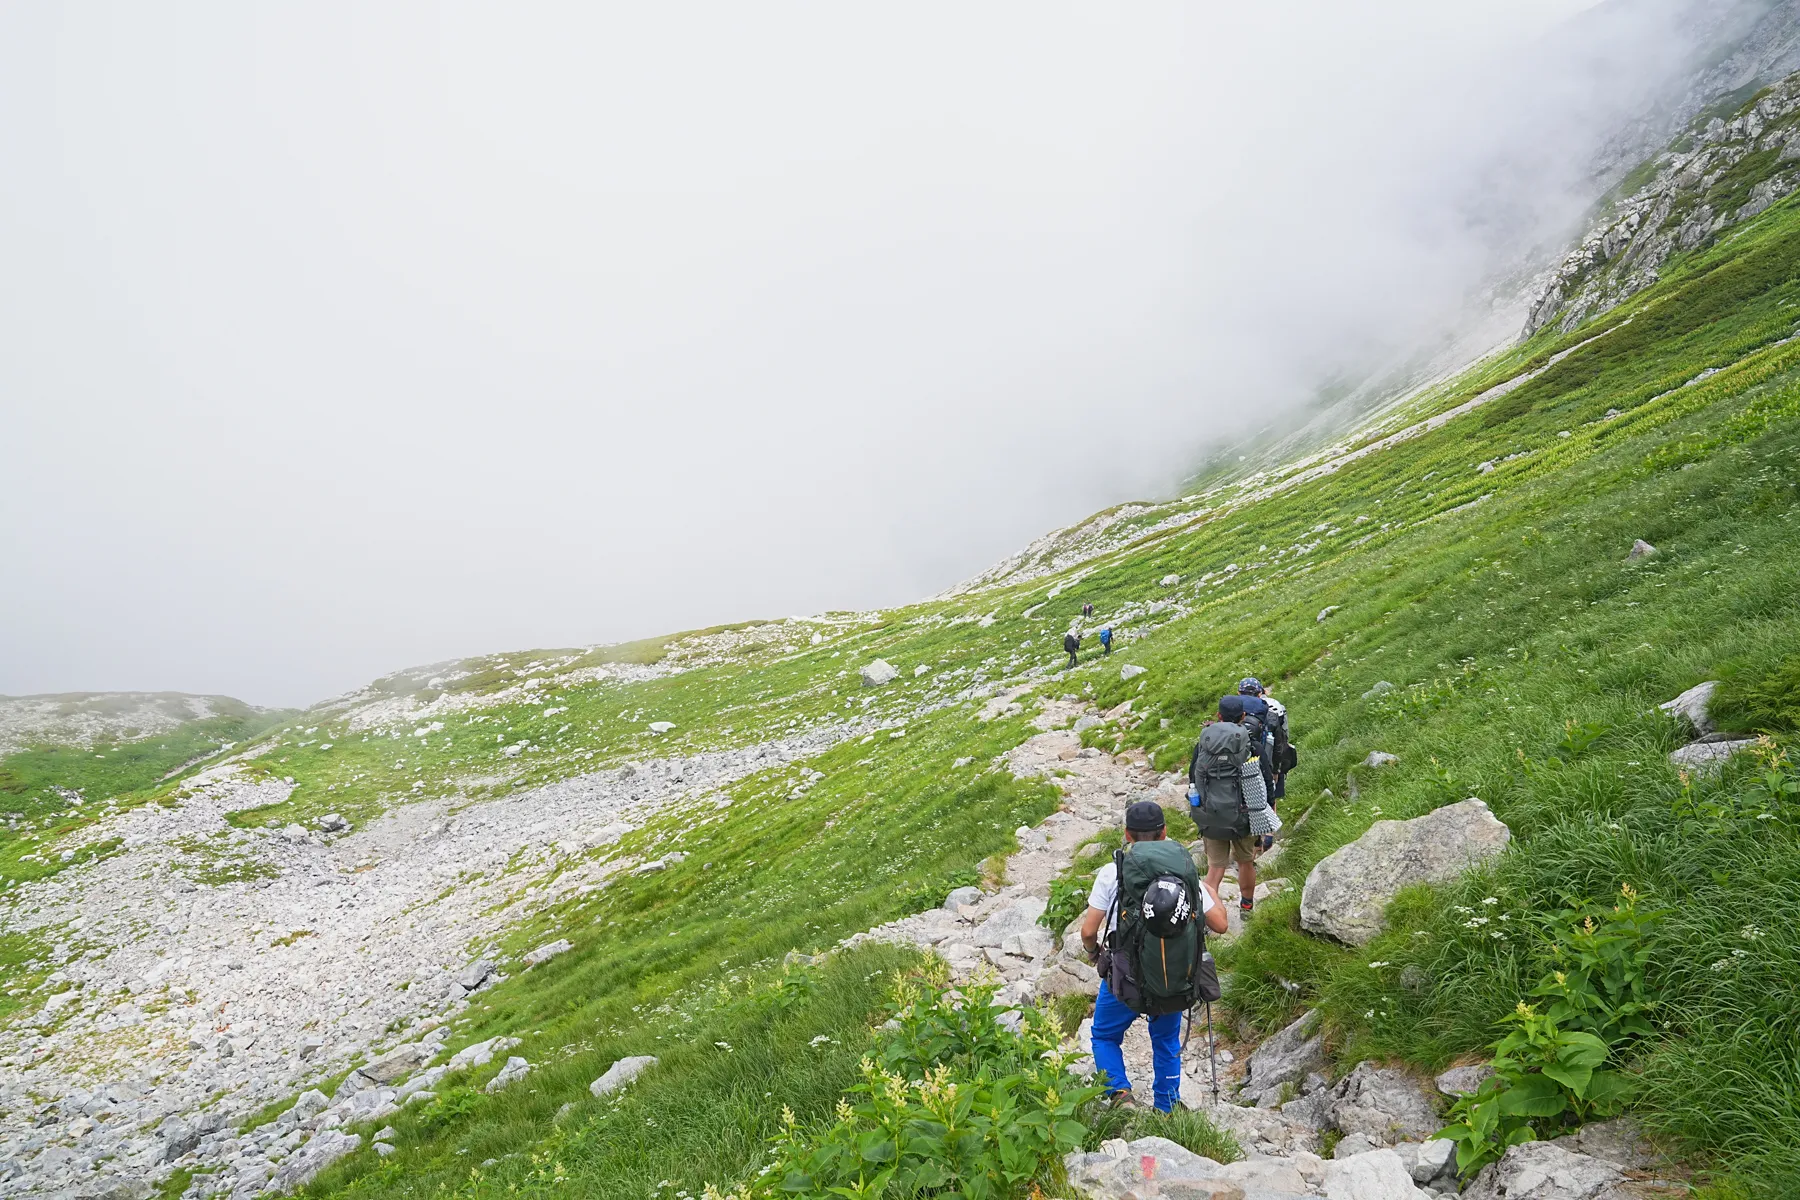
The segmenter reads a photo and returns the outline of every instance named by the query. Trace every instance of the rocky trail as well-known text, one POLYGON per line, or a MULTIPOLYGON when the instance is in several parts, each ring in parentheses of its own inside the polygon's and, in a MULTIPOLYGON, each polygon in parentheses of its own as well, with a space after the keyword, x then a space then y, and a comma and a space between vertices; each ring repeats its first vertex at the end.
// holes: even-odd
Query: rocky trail
MULTIPOLYGON (((1432 1080, 1367 1061, 1334 1080, 1320 1013, 1312 1010, 1260 1044, 1239 1043, 1219 1028, 1213 1062, 1203 1027, 1194 1030, 1184 1056, 1179 1100, 1236 1138, 1247 1157, 1223 1165, 1159 1136, 1106 1142, 1097 1153, 1070 1153, 1065 1164, 1072 1187, 1095 1200, 1146 1200, 1157 1195, 1193 1200, 1428 1200, 1458 1194, 1479 1200, 1642 1200, 1685 1193, 1685 1187, 1657 1178, 1658 1157, 1627 1118, 1590 1126, 1564 1138, 1515 1147, 1463 1186, 1456 1177, 1453 1143, 1433 1137, 1452 1098, 1477 1087, 1488 1071, 1480 1065, 1452 1069, 1432 1080), (1215 1067, 1220 1097, 1212 1094, 1215 1067)), ((1002 887, 957 889, 942 906, 848 938, 847 947, 874 940, 915 944, 946 958, 957 982, 996 974, 1005 984, 993 1002, 1011 1006, 1097 992, 1099 983, 1070 926, 1059 943, 1040 923, 1053 880, 1071 865, 1073 852, 1093 835, 1120 831, 1125 805, 1146 797, 1179 808, 1186 778, 1153 771, 1138 754, 1114 756, 1082 745, 1069 723, 1084 716, 1084 704, 1048 702, 1035 722, 1041 731, 1006 756, 1014 774, 1050 777, 1064 793, 1065 805, 1035 829, 1019 829, 1020 850, 1007 859, 1002 887)), ((1410 821, 1384 821, 1313 869, 1306 886, 1360 918, 1335 935, 1358 943, 1373 935, 1384 901, 1409 882, 1449 877, 1505 847, 1510 833, 1474 798, 1410 821)), ((1128 1076, 1145 1095, 1152 1075, 1150 1042, 1144 1023, 1135 1021, 1123 1044, 1128 1076)), ((1258 901, 1283 889, 1279 844, 1259 860, 1258 901)), ((1225 942, 1242 931, 1230 872, 1220 890, 1230 917, 1225 942)), ((1078 1034, 1079 1049, 1091 1055, 1088 1020, 1078 1034)), ((1126 715, 1128 705, 1102 715, 1108 721, 1126 715)))

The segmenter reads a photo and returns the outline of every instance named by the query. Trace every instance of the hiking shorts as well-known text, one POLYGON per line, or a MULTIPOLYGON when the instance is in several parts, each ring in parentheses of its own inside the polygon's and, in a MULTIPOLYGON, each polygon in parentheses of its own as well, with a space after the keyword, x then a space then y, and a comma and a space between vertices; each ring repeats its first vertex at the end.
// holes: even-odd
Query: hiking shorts
POLYGON ((1208 869, 1221 868, 1233 860, 1240 864, 1253 863, 1257 857, 1256 838, 1249 836, 1229 841, 1203 837, 1208 869))

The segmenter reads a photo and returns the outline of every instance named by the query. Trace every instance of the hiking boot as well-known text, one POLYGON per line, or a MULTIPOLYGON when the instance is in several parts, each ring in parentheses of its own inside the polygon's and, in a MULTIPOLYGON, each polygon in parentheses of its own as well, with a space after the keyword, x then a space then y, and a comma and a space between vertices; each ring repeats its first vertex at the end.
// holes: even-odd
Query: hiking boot
POLYGON ((1130 1089, 1123 1089, 1109 1094, 1107 1101, 1108 1107, 1129 1110, 1145 1110, 1146 1106, 1136 1100, 1130 1089))
POLYGON ((1239 909, 1241 920, 1248 920, 1252 915, 1254 907, 1254 901, 1250 898, 1244 898, 1240 900, 1239 909))

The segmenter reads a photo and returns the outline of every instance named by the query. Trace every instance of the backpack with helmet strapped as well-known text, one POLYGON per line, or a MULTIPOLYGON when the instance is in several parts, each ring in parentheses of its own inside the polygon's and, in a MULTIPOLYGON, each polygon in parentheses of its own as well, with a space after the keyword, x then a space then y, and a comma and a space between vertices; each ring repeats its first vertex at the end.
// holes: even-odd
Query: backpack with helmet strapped
POLYGON ((1245 726, 1225 721, 1219 721, 1205 726, 1196 744, 1190 766, 1189 778, 1191 783, 1190 812, 1201 835, 1215 840, 1234 841, 1251 834, 1249 811, 1243 787, 1242 765, 1251 757, 1249 750, 1250 736, 1245 726))
POLYGON ((1182 843, 1166 839, 1129 842, 1115 854, 1117 923, 1107 939, 1108 960, 1100 964, 1110 990, 1133 1011, 1153 1016, 1182 1011, 1200 1001, 1218 998, 1217 976, 1205 958, 1201 887, 1194 861, 1182 843))

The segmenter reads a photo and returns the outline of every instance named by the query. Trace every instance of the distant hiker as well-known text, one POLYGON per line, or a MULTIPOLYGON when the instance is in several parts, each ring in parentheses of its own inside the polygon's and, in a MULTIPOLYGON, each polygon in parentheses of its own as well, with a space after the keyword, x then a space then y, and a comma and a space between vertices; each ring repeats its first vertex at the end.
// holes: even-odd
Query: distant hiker
POLYGON ((1091 618, 1094 614, 1094 606, 1090 601, 1083 604, 1082 615, 1085 618, 1091 618))
POLYGON ((1083 946, 1102 974, 1092 1025, 1093 1057, 1114 1103, 1135 1105, 1123 1058, 1122 1039, 1137 1016, 1146 1016, 1152 1045, 1155 1108, 1168 1113, 1179 1096, 1182 1012, 1195 1003, 1205 942, 1198 921, 1217 934, 1227 930, 1226 914, 1213 887, 1201 885, 1190 856, 1181 843, 1166 840, 1165 817, 1155 801, 1139 801, 1126 808, 1124 847, 1096 874, 1080 929, 1083 946))
POLYGON ((1103 649, 1103 656, 1110 656, 1113 636, 1110 626, 1102 628, 1099 632, 1098 637, 1103 649))
POLYGON ((1065 635, 1063 647, 1070 657, 1066 668, 1072 669, 1078 665, 1078 654, 1081 638, 1075 631, 1071 630, 1065 635))
POLYGON ((1279 819, 1268 803, 1259 764, 1249 756, 1252 734, 1241 694, 1220 698, 1218 719, 1203 728, 1190 761, 1190 814, 1203 841, 1208 867, 1206 885, 1216 890, 1230 861, 1236 860, 1241 914, 1247 916, 1253 911, 1258 843, 1262 835, 1271 835, 1280 829, 1279 819))

